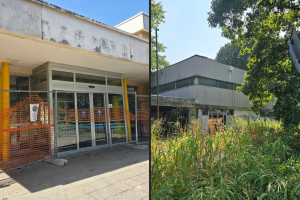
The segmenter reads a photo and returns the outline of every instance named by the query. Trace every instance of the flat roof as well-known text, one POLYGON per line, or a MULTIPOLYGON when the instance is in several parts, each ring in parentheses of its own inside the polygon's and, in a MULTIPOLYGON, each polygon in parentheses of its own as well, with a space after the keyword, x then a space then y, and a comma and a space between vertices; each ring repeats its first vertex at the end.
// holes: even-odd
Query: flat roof
POLYGON ((132 17, 122 22, 115 26, 116 27, 120 26, 120 25, 124 24, 129 21, 141 15, 144 15, 149 17, 150 16, 144 13, 145 12, 141 12, 139 13, 136 15, 135 15, 132 17))

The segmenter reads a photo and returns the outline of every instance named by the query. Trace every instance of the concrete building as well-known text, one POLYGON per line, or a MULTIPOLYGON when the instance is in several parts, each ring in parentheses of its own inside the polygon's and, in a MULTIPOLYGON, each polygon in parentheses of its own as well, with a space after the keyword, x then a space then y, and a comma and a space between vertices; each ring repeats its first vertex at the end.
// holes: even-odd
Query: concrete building
MULTIPOLYGON (((130 110, 132 105, 130 100, 134 100, 134 96, 127 95, 123 92, 135 92, 139 95, 149 95, 149 16, 144 13, 140 13, 114 27, 110 26, 41 0, 0 0, 0 63, 4 66, 0 68, 0 83, 0 89, 11 90, 68 91, 63 93, 58 93, 58 109, 66 106, 71 109, 120 106, 130 110)), ((134 124, 126 124, 121 137, 117 141, 112 138, 114 127, 108 123, 104 124, 99 133, 95 123, 85 124, 82 130, 80 125, 76 122, 73 129, 63 134, 69 134, 69 139, 61 137, 57 142, 59 153, 121 143, 131 141, 130 127, 136 128, 134 124), (89 125, 88 132, 84 132, 89 125)), ((0 103, 3 105, 0 109, 8 108, 26 98, 19 93, 10 92, 8 98, 2 97, 0 103)), ((42 99, 50 104, 52 109, 53 98, 49 94, 42 99)))
MULTIPOLYGON (((166 115, 170 116, 171 110, 177 107, 185 108, 187 121, 191 122, 192 116, 202 121, 203 125, 202 127, 207 127, 208 119, 222 117, 226 120, 226 115, 236 115, 234 116, 249 115, 254 117, 258 117, 254 112, 249 110, 250 102, 244 94, 237 92, 237 87, 241 85, 246 71, 214 61, 215 60, 199 55, 194 55, 184 60, 162 69, 158 71, 159 81, 159 99, 160 111, 159 116, 163 117, 166 115)), ((151 100, 152 110, 152 118, 157 115, 156 107, 157 103, 157 76, 157 72, 152 74, 151 75, 151 92, 152 96, 151 100)), ((268 103, 264 109, 268 117, 272 117, 272 103, 268 103)), ((262 115, 266 116, 263 112, 262 115)))

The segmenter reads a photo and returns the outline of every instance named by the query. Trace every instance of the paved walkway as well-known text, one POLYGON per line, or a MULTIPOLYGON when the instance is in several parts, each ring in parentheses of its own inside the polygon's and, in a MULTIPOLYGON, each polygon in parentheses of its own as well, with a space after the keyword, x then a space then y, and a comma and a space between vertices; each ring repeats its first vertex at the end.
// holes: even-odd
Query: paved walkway
POLYGON ((132 149, 125 147, 119 147, 85 152, 63 158, 68 159, 68 165, 63 167, 57 166, 43 161, 22 168, 9 171, 9 172, 0 174, 0 200, 6 199, 10 200, 43 199, 53 199, 57 200, 78 199, 82 200, 89 199, 116 199, 129 200, 140 199, 144 200, 149 199, 149 150, 144 150, 132 149))

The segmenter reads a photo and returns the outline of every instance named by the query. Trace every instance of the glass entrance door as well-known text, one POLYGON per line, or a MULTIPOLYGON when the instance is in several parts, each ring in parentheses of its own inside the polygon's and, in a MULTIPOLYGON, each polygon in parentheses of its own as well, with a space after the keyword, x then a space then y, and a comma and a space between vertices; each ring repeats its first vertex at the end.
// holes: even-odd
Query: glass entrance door
POLYGON ((106 119, 106 115, 107 109, 105 105, 105 95, 100 93, 94 93, 93 96, 93 108, 94 106, 93 112, 95 132, 95 146, 107 144, 107 136, 106 119))
POLYGON ((120 143, 122 142, 126 142, 126 130, 124 118, 124 112, 122 112, 123 108, 123 95, 121 94, 108 94, 109 119, 110 123, 111 139, 112 144, 120 143))
POLYGON ((90 147, 92 146, 92 135, 91 122, 90 103, 89 93, 77 93, 77 107, 78 127, 78 132, 79 144, 79 148, 90 147))

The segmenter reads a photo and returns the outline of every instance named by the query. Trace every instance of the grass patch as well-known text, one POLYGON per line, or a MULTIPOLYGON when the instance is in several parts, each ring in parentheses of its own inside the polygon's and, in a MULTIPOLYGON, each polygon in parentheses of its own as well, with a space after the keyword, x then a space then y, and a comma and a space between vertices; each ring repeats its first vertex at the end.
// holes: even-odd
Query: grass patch
POLYGON ((151 194, 152 199, 251 199, 300 199, 300 154, 288 145, 279 133, 282 131, 281 124, 275 121, 259 119, 255 120, 251 119, 247 120, 240 118, 232 118, 226 127, 212 134, 205 134, 201 133, 201 127, 198 123, 194 122, 192 126, 187 129, 178 129, 177 134, 167 137, 162 137, 160 133, 163 129, 160 125, 161 121, 157 121, 152 125, 151 134, 151 194))

